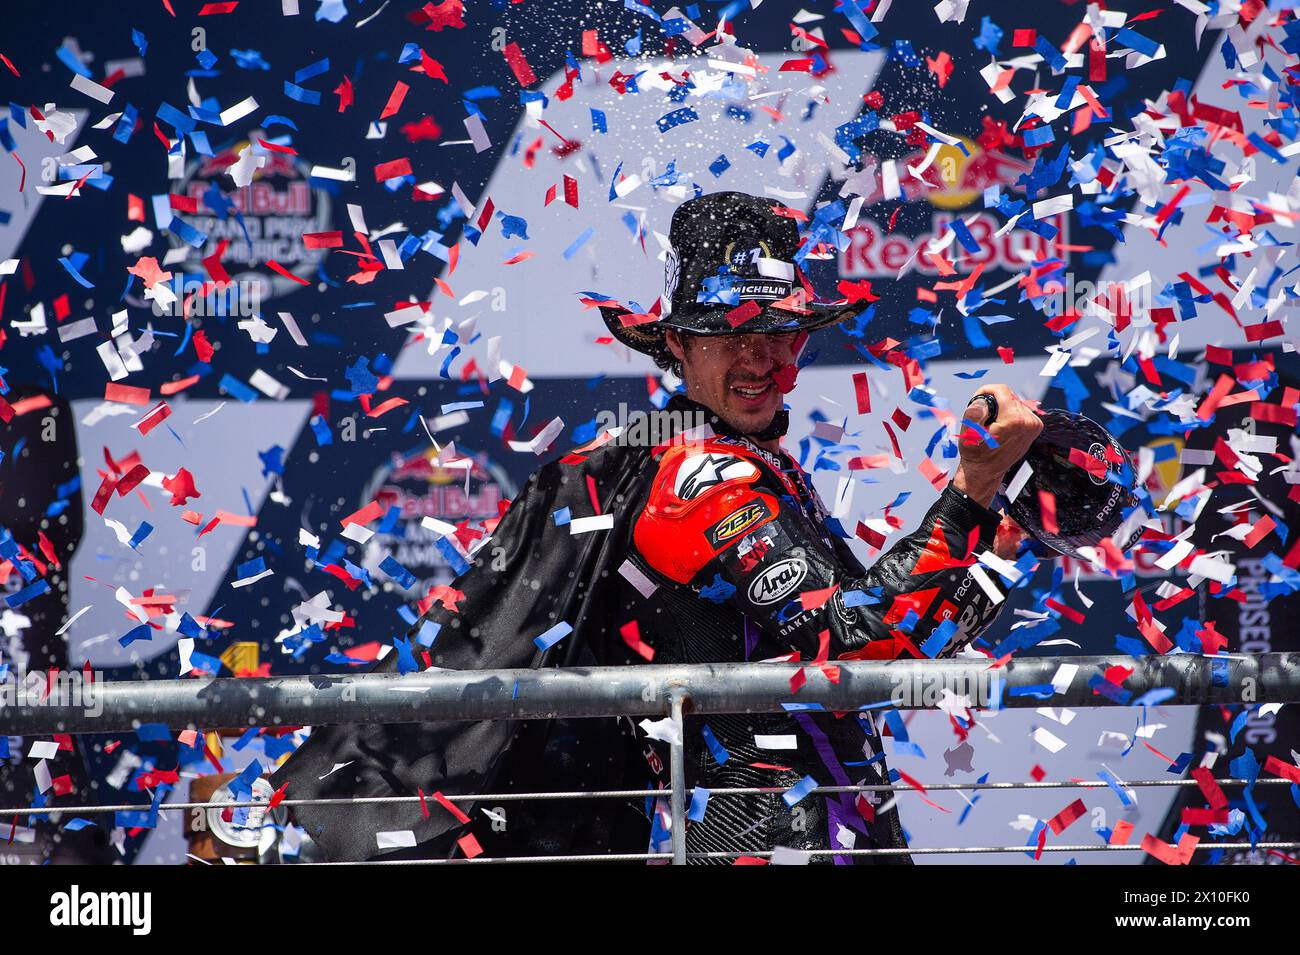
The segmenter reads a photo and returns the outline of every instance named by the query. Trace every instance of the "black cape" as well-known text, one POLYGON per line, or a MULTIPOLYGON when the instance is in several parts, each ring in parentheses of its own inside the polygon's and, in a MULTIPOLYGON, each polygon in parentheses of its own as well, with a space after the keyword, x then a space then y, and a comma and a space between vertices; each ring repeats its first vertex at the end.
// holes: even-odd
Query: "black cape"
MULTIPOLYGON (((628 556, 633 519, 647 496, 655 471, 648 447, 611 444, 592 450, 577 464, 557 460, 536 471, 510 505, 473 565, 450 585, 465 594, 454 613, 435 603, 406 636, 410 641, 426 618, 442 626, 431 652, 433 666, 451 669, 606 666, 640 662, 619 635, 619 627, 640 614, 643 598, 618 571, 628 556), (573 518, 613 513, 613 529, 574 535, 552 516, 565 507, 573 518), (573 632, 542 653, 532 640, 559 622, 572 624, 573 632), (600 512, 593 504, 588 478, 593 481, 600 512)), ((646 787, 651 776, 628 719, 442 722, 321 726, 272 776, 276 788, 287 783, 287 799, 431 795, 646 787)), ((469 829, 490 856, 646 851, 650 826, 641 801, 601 800, 457 804, 472 817, 469 829), (479 810, 504 810, 504 827, 479 810)), ((376 832, 413 830, 418 848, 384 853, 384 858, 448 856, 465 830, 448 811, 429 798, 427 819, 418 803, 294 807, 294 815, 330 861, 359 861, 379 855, 376 832)), ((396 671, 398 654, 393 651, 373 670, 396 671)))

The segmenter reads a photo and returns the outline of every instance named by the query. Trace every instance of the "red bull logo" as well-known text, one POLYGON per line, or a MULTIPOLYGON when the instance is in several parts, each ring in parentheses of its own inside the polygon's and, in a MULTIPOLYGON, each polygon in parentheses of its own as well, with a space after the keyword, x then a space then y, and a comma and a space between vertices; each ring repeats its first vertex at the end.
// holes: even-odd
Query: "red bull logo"
MULTIPOLYGON (((897 161, 904 200, 910 202, 925 201, 935 209, 930 229, 915 237, 889 232, 886 226, 865 215, 849 233, 850 245, 840 256, 839 269, 842 278, 894 277, 907 266, 925 274, 939 274, 939 268, 922 254, 933 239, 943 234, 960 211, 981 200, 988 187, 999 186, 1010 192, 1022 192, 1016 180, 1032 169, 1032 164, 999 152, 983 150, 976 142, 962 139, 966 152, 954 145, 941 144, 934 159, 922 174, 925 184, 906 172, 906 166, 919 167, 927 153, 919 151, 897 161)), ((1003 224, 1002 218, 992 213, 981 211, 960 216, 967 224, 980 252, 962 256, 958 267, 965 272, 982 265, 989 270, 1021 271, 1028 263, 1055 254, 1054 243, 1068 241, 1065 214, 1048 219, 1060 231, 1052 241, 1026 231, 1013 229, 1000 236, 996 234, 1003 224)), ((878 188, 864 197, 868 206, 885 198, 878 188)))
MULTIPOLYGON (((192 202, 194 211, 185 216, 188 222, 209 237, 198 258, 212 255, 221 241, 227 242, 221 260, 233 281, 251 287, 256 283, 259 302, 302 288, 299 284, 279 276, 268 276, 254 269, 272 259, 300 278, 311 280, 327 250, 305 249, 301 237, 306 233, 325 231, 331 222, 329 194, 310 185, 305 166, 293 156, 264 149, 258 156, 265 160, 248 185, 232 189, 227 173, 250 143, 245 139, 210 157, 205 157, 193 163, 179 192, 192 202)), ((180 238, 173 238, 173 244, 182 245, 180 238)))

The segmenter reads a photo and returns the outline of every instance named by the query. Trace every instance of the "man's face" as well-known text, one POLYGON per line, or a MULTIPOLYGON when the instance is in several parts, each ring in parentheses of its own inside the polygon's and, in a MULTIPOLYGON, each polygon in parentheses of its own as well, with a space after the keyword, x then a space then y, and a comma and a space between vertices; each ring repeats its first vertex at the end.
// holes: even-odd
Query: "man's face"
POLYGON ((682 336, 673 330, 667 330, 665 339, 674 356, 681 361, 688 397, 706 406, 733 427, 743 432, 757 431, 767 426, 782 407, 782 395, 773 376, 782 368, 793 363, 800 332, 711 336, 682 336))

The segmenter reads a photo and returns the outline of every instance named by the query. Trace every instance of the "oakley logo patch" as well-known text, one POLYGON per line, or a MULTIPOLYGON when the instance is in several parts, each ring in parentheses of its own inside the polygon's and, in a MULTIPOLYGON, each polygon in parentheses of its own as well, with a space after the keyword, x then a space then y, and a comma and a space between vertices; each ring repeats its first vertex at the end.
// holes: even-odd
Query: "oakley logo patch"
POLYGON ((768 567, 752 581, 748 589, 748 595, 751 602, 757 605, 768 605, 783 599, 797 587, 807 574, 807 563, 799 558, 786 558, 768 567))

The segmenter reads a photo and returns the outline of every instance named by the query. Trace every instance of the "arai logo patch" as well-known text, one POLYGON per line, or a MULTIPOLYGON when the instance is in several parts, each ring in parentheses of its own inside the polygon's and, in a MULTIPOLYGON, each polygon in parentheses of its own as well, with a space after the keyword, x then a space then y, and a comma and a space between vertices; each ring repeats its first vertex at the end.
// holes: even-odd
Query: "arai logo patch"
POLYGON ((769 605, 785 597, 795 589, 807 574, 807 563, 799 558, 786 558, 763 570, 751 583, 748 589, 748 597, 756 605, 769 605))

